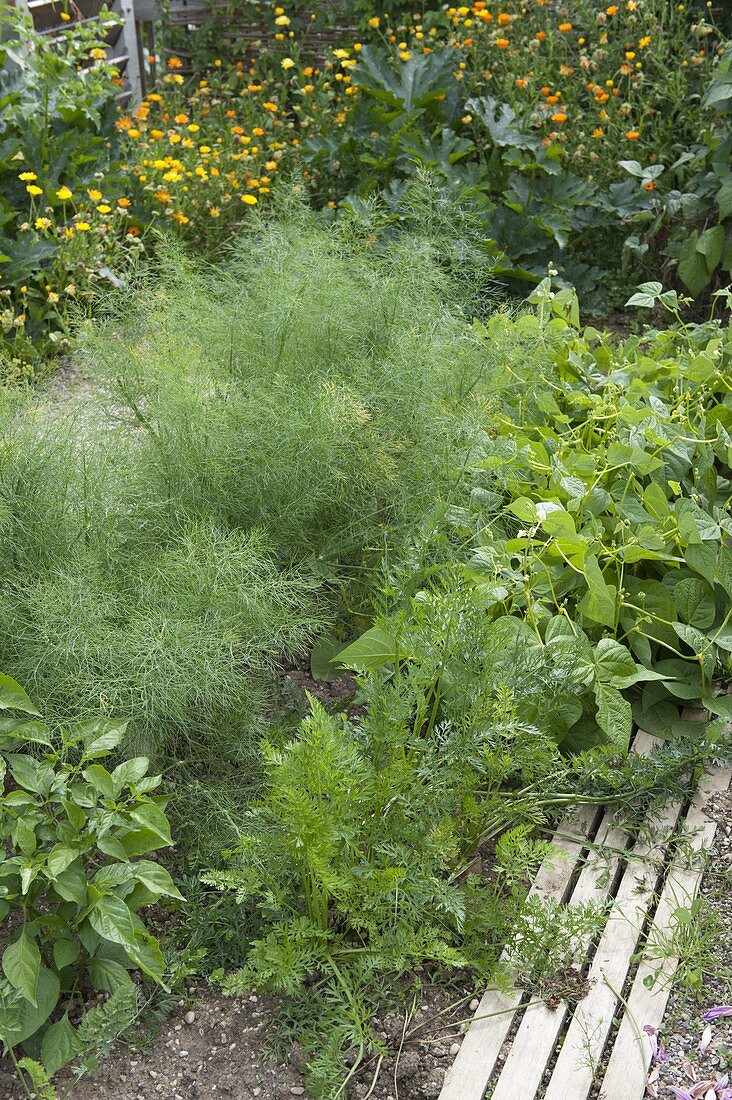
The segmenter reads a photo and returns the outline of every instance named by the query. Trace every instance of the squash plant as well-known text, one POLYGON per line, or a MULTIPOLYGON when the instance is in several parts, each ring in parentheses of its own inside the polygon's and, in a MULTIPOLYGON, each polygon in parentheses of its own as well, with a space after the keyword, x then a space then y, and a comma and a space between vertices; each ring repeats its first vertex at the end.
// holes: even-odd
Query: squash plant
POLYGON ((126 726, 107 720, 94 720, 54 736, 22 688, 8 676, 0 676, 0 710, 22 713, 26 718, 7 717, 0 720, 0 777, 4 785, 0 800, 0 841, 9 855, 0 865, 0 919, 3 928, 0 986, 0 1039, 11 1049, 21 1044, 52 1074, 73 1058, 82 1045, 68 1015, 74 1001, 86 987, 112 993, 127 989, 135 1000, 130 970, 138 969, 163 986, 164 964, 160 948, 137 914, 142 907, 165 897, 182 898, 167 871, 154 861, 138 858, 172 843, 165 813, 165 797, 154 794, 162 777, 147 775, 148 759, 141 757, 124 761, 110 771, 101 762, 119 745, 126 726))

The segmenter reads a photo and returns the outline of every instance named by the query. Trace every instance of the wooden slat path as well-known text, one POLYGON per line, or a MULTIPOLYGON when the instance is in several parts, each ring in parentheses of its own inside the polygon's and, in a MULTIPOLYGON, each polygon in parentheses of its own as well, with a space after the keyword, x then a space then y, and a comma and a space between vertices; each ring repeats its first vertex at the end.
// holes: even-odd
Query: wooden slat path
MULTIPOLYGON (((659 842, 637 841, 624 859, 628 836, 612 824, 612 814, 604 814, 593 840, 591 811, 560 825, 553 841, 565 855, 558 867, 544 861, 530 893, 574 905, 605 899, 615 879, 616 890, 609 917, 595 950, 590 942, 580 944, 584 957, 576 959, 576 966, 589 965, 589 991, 572 1014, 563 1002, 555 1009, 528 999, 521 988, 502 993, 491 989, 483 997, 453 1065, 447 1075, 439 1100, 514 1100, 517 1096, 524 1100, 584 1100, 596 1090, 614 1022, 620 1019, 599 1093, 601 1100, 643 1100, 652 1050, 642 1026, 660 1027, 677 959, 653 957, 653 943, 668 943, 677 905, 688 906, 699 888, 702 871, 688 866, 688 849, 698 852, 713 842, 716 826, 703 812, 707 800, 713 793, 728 789, 732 775, 728 769, 710 769, 703 779, 685 817, 681 803, 669 803, 652 825, 659 842), (678 826, 692 833, 685 857, 679 854, 667 869, 664 865, 664 844, 678 826), (659 900, 646 940, 645 955, 636 972, 627 999, 622 996, 654 900, 659 900), (662 979, 650 989, 643 981, 662 967, 662 979), (501 1052, 506 1056, 498 1073, 501 1052)), ((639 731, 633 751, 648 753, 656 741, 639 731)))

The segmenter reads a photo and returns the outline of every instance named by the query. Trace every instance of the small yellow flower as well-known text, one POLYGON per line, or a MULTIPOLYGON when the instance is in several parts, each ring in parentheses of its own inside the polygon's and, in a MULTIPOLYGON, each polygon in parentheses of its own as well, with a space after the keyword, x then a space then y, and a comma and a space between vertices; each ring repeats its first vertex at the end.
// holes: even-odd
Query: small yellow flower
POLYGON ((68 187, 64 185, 60 189, 56 191, 56 197, 62 201, 66 201, 72 198, 73 193, 68 187))
POLYGON ((257 204, 258 200, 254 195, 250 194, 245 194, 240 197, 244 203, 252 206, 257 204))
POLYGON ((46 217, 39 217, 35 219, 34 225, 36 229, 48 229, 52 224, 50 219, 46 217))
POLYGON ((284 57, 281 62, 281 66, 284 70, 288 70, 295 67, 295 61, 290 57, 284 57))
POLYGON ((26 190, 31 196, 35 197, 41 195, 43 192, 41 188, 33 184, 29 184, 26 186, 26 190))
POLYGON ((209 215, 213 218, 218 218, 220 215, 220 211, 218 207, 212 206, 209 210, 209 215))
POLYGON ((287 15, 282 15, 278 16, 275 20, 275 26, 288 26, 292 23, 290 19, 287 15))
POLYGON ((192 133, 200 132, 200 127, 197 123, 193 123, 187 126, 187 130, 192 133))
POLYGON ((56 304, 59 300, 59 295, 53 291, 47 293, 47 301, 51 304, 56 304))
POLYGON ((369 19, 368 23, 370 27, 375 29, 380 26, 380 21, 379 17, 373 17, 369 19))
POLYGON ((20 173, 18 178, 22 181, 28 182, 31 181, 35 181, 38 177, 34 172, 30 171, 27 171, 20 173))
POLYGON ((112 208, 106 204, 99 204, 96 208, 99 213, 103 215, 109 214, 112 208))
POLYGON ((91 229, 91 224, 85 221, 80 221, 76 223, 76 229, 81 232, 85 232, 91 229))
POLYGON ((101 201, 102 197, 102 192, 97 189, 92 188, 87 191, 87 193, 91 201, 96 203, 101 201))
POLYGON ((631 130, 625 133, 625 137, 629 140, 637 140, 640 136, 640 132, 633 130, 631 130))
POLYGON ((67 22, 71 20, 71 16, 68 12, 63 11, 59 13, 60 19, 65 22, 67 22))

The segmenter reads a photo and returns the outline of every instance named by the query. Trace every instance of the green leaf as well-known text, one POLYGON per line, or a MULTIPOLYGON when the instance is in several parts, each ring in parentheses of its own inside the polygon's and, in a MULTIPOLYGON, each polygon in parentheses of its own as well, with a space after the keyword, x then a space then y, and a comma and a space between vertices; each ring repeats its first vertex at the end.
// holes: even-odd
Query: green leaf
POLYGON ((57 970, 61 970, 70 965, 78 958, 80 951, 80 945, 74 940, 60 938, 53 941, 53 954, 54 964, 57 970))
POLYGON ((17 940, 5 949, 2 958, 2 969, 11 985, 27 999, 34 1007, 38 1008, 37 995, 37 987, 41 963, 40 952, 34 940, 23 930, 17 940))
POLYGON ((702 705, 713 714, 726 720, 732 720, 732 696, 724 694, 716 696, 705 696, 702 701, 702 705))
POLYGON ((723 544, 720 548, 719 557, 716 569, 716 578, 722 586, 728 597, 732 600, 732 551, 727 545, 723 544))
POLYGON ((701 578, 688 578, 678 582, 674 587, 674 601, 679 617, 692 626, 704 630, 714 622, 716 611, 714 592, 701 578))
POLYGON ((713 584, 717 557, 717 546, 706 543, 697 543, 688 545, 684 553, 685 560, 689 567, 706 580, 709 584, 713 584))
POLYGON ((324 682, 330 682, 337 678, 340 672, 334 659, 343 648, 342 643, 331 634, 324 634, 316 641, 311 652, 310 667, 312 677, 316 680, 324 682))
POLYGON ((105 797, 111 800, 115 798, 117 791, 115 784, 110 773, 102 765, 96 764, 90 766, 84 770, 83 774, 85 779, 101 794, 105 797))
POLYGON ((732 175, 725 180, 717 193, 716 198, 719 209, 719 215, 720 221, 723 221, 732 215, 732 175))
POLYGON ((48 747, 52 747, 52 742, 49 727, 40 722, 30 721, 25 722, 19 721, 13 725, 11 729, 2 731, 2 737, 8 737, 15 741, 26 742, 41 744, 48 747))
POLYGON ((588 554, 584 571, 588 586, 588 591, 579 603, 578 608, 582 614, 593 621, 609 627, 614 628, 615 624, 616 598, 616 589, 605 582, 596 557, 588 554))
POLYGON ((97 719, 84 725, 81 730, 81 734, 84 745, 84 752, 82 757, 84 761, 105 756, 120 744, 126 731, 127 723, 120 724, 113 720, 97 719))
POLYGON ((133 864, 132 869, 134 877, 143 884, 152 892, 159 896, 168 896, 181 900, 185 900, 174 884, 169 872, 158 864, 151 861, 142 860, 133 864))
POLYGON ((41 1061, 48 1074, 52 1076, 71 1061, 78 1052, 80 1046, 75 1030, 69 1021, 68 1015, 64 1015, 60 1020, 50 1026, 44 1035, 41 1047, 41 1061))
POLYGON ((378 627, 372 627, 363 634, 354 642, 336 654, 333 659, 343 666, 354 669, 377 670, 388 664, 396 663, 399 655, 398 643, 395 636, 378 627))
POLYGON ((118 988, 134 988, 134 983, 124 967, 119 962, 101 957, 95 957, 90 961, 89 970, 89 980, 93 988, 113 994, 118 988))
MULTIPOLYGON (((155 803, 143 803, 130 810, 130 817, 141 826, 155 835, 167 846, 173 845, 170 833, 170 826, 164 813, 155 803)), ((125 837, 119 837, 126 849, 125 837)))
POLYGON ((149 765, 149 758, 142 756, 129 759, 115 767, 111 774, 113 784, 117 794, 126 786, 133 786, 139 783, 143 779, 147 772, 149 765))
POLYGON ((601 683, 624 687, 629 677, 633 683, 637 672, 636 664, 631 654, 627 648, 613 639, 603 637, 594 648, 595 665, 597 678, 601 683))
POLYGON ((49 872, 54 878, 64 871, 76 860, 79 855, 79 851, 63 844, 57 844, 50 851, 47 858, 47 866, 49 872))
POLYGON ((120 944, 126 948, 134 944, 134 927, 130 910, 123 900, 113 895, 104 895, 96 901, 88 915, 91 926, 104 940, 120 944))
POLYGON ((35 707, 21 686, 9 676, 0 673, 0 710, 10 709, 17 710, 36 716, 40 713, 35 707))
POLYGON ((49 969, 41 966, 36 988, 37 1007, 27 1001, 6 1005, 0 998, 0 1037, 7 1046, 17 1046, 35 1034, 52 1013, 58 1001, 60 989, 60 983, 57 975, 49 969))
POLYGON ((678 271, 680 278, 693 297, 697 297, 709 283, 711 276, 704 256, 697 251, 698 234, 695 230, 686 240, 682 246, 679 256, 678 271))
POLYGON ((597 715, 597 722, 600 727, 607 735, 610 741, 624 753, 628 751, 632 732, 632 709, 630 704, 616 688, 599 683, 595 687, 595 693, 598 706, 597 715))

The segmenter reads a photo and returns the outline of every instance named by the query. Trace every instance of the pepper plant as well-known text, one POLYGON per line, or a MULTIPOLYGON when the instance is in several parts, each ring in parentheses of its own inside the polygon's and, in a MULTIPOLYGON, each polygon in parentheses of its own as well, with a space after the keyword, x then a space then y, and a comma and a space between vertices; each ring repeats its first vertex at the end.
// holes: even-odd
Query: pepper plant
POLYGON ((0 839, 9 855, 0 866, 0 919, 3 929, 0 986, 0 1038, 10 1050, 22 1044, 53 1074, 79 1052, 83 1044, 69 1017, 75 1000, 88 988, 109 992, 127 991, 135 1005, 134 987, 129 970, 139 970, 163 986, 165 968, 160 948, 138 915, 140 909, 164 897, 181 898, 168 872, 154 861, 138 858, 172 843, 165 811, 166 798, 156 793, 162 777, 147 775, 148 759, 140 757, 124 761, 110 771, 101 763, 120 743, 126 726, 109 720, 94 720, 54 736, 22 688, 8 676, 0 676, 0 710, 22 713, 26 718, 6 717, 0 723, 0 778, 5 782, 0 801, 0 839))

